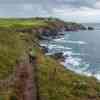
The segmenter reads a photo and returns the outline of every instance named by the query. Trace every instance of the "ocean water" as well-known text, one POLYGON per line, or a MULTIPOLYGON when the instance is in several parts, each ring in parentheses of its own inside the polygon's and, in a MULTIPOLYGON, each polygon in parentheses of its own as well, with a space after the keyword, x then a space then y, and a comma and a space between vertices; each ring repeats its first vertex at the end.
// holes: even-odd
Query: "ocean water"
POLYGON ((71 70, 77 72, 75 73, 83 74, 89 76, 93 76, 100 80, 100 24, 86 24, 87 26, 91 26, 95 27, 95 30, 91 31, 83 31, 69 32, 65 32, 65 35, 60 38, 54 39, 50 41, 44 41, 40 44, 47 46, 49 49, 49 54, 60 52, 63 52, 64 58, 65 56, 65 61, 60 63, 62 64, 67 68, 71 70))

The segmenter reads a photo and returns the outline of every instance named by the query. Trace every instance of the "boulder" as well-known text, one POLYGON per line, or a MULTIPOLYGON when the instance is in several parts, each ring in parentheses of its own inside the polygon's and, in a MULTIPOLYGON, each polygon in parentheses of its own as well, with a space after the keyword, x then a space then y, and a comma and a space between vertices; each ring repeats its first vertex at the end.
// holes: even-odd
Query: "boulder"
POLYGON ((61 52, 57 53, 54 53, 52 56, 53 58, 58 59, 64 59, 63 53, 61 52))
POLYGON ((94 30, 94 28, 92 27, 88 27, 88 30, 94 30))
POLYGON ((48 53, 48 48, 44 46, 42 46, 42 49, 43 53, 48 53))

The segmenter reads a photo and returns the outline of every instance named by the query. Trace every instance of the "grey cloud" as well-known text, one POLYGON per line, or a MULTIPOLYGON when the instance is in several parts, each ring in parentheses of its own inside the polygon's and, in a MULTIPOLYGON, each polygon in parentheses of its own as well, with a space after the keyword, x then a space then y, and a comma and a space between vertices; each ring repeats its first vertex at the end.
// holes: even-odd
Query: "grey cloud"
POLYGON ((44 8, 42 5, 38 4, 0 4, 0 16, 3 17, 28 17, 37 16, 41 16, 45 15, 45 16, 49 15, 48 11, 45 9, 44 8))
POLYGON ((59 0, 57 1, 60 1, 60 3, 73 6, 75 7, 79 7, 83 6, 92 7, 94 4, 95 3, 99 0, 61 0, 63 1, 59 0))
MULTIPOLYGON (((0 0, 0 16, 3 17, 9 17, 7 16, 16 17, 25 17, 40 16, 55 16, 60 14, 56 14, 59 12, 54 12, 56 11, 53 9, 63 10, 63 8, 66 14, 69 8, 69 10, 72 9, 72 10, 75 9, 74 11, 78 12, 76 11, 81 10, 82 7, 87 8, 93 9, 97 9, 99 10, 100 8, 96 7, 96 2, 97 4, 100 0, 0 0)), ((69 17, 67 16, 63 16, 67 18, 69 17)), ((79 16, 81 15, 76 15, 79 16)), ((59 15, 58 17, 60 17, 59 15)), ((73 18, 72 19, 73 21, 73 18)))
POLYGON ((90 6, 94 4, 95 3, 97 3, 95 2, 99 0, 0 0, 0 4, 26 4, 24 3, 29 4, 37 4, 35 3, 39 4, 43 4, 41 5, 46 4, 47 6, 56 5, 54 6, 59 5, 63 5, 63 4, 67 5, 78 6, 76 7, 85 6, 90 6))
POLYGON ((87 7, 93 7, 96 2, 100 0, 0 0, 0 4, 8 5, 9 3, 9 5, 13 4, 11 5, 18 4, 20 5, 21 4, 25 5, 23 4, 34 4, 32 5, 37 4, 38 4, 42 6, 48 10, 50 10, 50 6, 51 8, 54 7, 69 6, 77 8, 84 6, 87 7))

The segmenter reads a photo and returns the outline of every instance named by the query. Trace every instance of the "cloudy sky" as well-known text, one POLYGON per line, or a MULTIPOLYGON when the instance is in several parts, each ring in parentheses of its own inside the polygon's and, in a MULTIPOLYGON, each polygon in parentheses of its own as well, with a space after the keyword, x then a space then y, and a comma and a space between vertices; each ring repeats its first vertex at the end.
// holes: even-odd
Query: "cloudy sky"
POLYGON ((46 16, 44 17, 49 16, 58 17, 65 20, 70 21, 87 22, 100 22, 100 0, 0 0, 0 17, 24 17, 41 16, 46 16))

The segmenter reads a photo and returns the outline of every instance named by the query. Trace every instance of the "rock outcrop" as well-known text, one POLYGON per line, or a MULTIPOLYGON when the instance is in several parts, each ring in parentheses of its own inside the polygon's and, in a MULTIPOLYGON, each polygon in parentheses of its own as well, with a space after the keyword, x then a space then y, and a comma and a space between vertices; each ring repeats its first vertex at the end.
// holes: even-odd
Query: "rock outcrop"
POLYGON ((89 26, 88 29, 89 30, 94 30, 94 28, 89 26))
POLYGON ((26 33, 24 32, 32 33, 36 33, 36 36, 40 39, 45 39, 46 36, 46 38, 49 37, 55 37, 59 35, 64 35, 62 33, 65 31, 74 31, 83 30, 87 30, 87 29, 84 25, 76 23, 69 22, 65 22, 60 20, 53 20, 47 21, 46 19, 42 19, 40 20, 44 20, 46 24, 47 25, 42 26, 27 28, 20 28, 16 29, 17 32, 21 32, 26 33))

